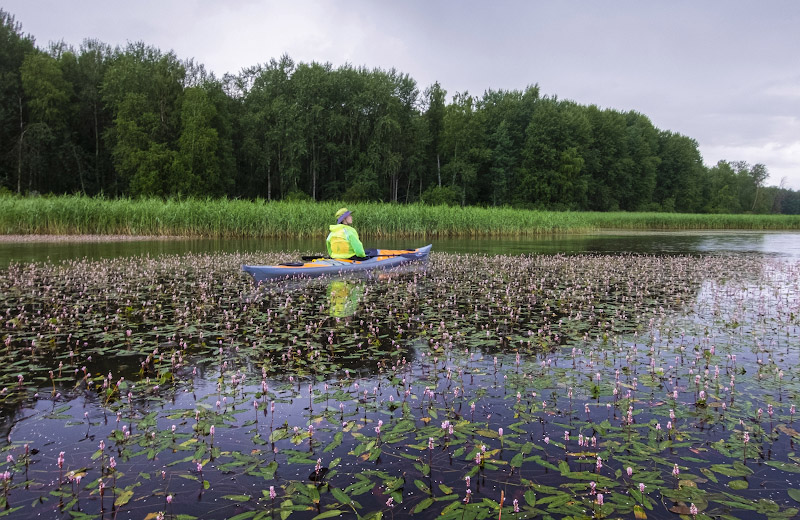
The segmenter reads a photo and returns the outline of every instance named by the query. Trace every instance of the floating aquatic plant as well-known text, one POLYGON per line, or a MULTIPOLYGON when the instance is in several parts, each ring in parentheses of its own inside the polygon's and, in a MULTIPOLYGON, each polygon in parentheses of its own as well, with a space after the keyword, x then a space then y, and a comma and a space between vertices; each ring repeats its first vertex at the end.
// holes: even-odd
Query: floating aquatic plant
POLYGON ((419 515, 452 518, 672 517, 787 518, 797 515, 800 489, 788 483, 800 472, 794 416, 797 397, 798 265, 759 257, 541 256, 433 255, 426 269, 358 280, 292 280, 256 289, 238 269, 241 264, 282 262, 296 255, 217 254, 15 265, 0 273, 2 301, 0 391, 6 463, 0 472, 2 506, 7 515, 94 518, 106 515, 122 518, 325 518, 352 514, 371 518, 419 515))

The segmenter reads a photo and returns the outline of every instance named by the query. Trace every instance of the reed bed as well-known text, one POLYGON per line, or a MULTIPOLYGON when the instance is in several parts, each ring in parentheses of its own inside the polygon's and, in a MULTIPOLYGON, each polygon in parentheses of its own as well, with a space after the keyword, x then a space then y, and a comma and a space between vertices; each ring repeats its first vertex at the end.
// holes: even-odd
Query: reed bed
POLYGON ((353 210, 357 229, 363 236, 386 237, 522 236, 561 233, 583 233, 604 230, 800 230, 800 215, 709 215, 705 214, 564 212, 522 210, 510 208, 457 207, 371 203, 255 201, 219 199, 113 199, 78 196, 33 197, 0 197, 0 234, 42 234, 73 235, 77 234, 233 237, 313 237, 325 234, 338 207, 346 206, 353 210))

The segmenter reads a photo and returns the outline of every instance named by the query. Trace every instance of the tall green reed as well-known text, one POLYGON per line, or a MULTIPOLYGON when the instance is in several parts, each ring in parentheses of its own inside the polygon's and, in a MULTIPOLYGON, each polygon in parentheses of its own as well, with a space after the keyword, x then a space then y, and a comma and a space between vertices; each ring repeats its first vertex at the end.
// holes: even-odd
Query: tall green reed
POLYGON ((563 212, 523 210, 508 208, 459 207, 370 203, 255 201, 220 199, 109 199, 101 197, 65 196, 26 198, 0 196, 0 234, 110 234, 167 236, 262 237, 317 237, 326 235, 338 207, 347 206, 354 212, 355 227, 365 236, 435 237, 454 236, 518 236, 557 233, 582 233, 609 229, 626 230, 800 230, 800 215, 708 215, 704 214, 563 212))

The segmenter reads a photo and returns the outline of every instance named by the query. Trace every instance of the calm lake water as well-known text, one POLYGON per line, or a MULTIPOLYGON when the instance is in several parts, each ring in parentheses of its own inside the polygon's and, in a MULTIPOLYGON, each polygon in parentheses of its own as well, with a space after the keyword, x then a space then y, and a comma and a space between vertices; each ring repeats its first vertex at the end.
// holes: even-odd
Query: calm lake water
MULTIPOLYGON (((791 232, 707 231, 685 232, 607 232, 589 235, 566 235, 518 238, 457 238, 405 240, 389 239, 378 240, 364 239, 365 247, 400 248, 415 247, 433 242, 435 252, 495 254, 570 254, 593 253, 605 254, 632 253, 653 255, 666 254, 754 253, 785 258, 800 258, 800 233, 791 232)), ((16 243, 0 243, 0 266, 5 266, 12 262, 27 262, 58 261, 82 258, 97 259, 144 255, 226 252, 295 251, 306 253, 324 253, 324 238, 295 240, 281 239, 173 239, 120 242, 72 242, 67 239, 61 242, 51 243, 22 242, 16 243)))
MULTIPOLYGON (((39 519, 237 519, 488 520, 502 516, 504 520, 579 518, 711 519, 790 519, 800 515, 800 418, 800 233, 726 232, 649 232, 512 239, 432 239, 435 254, 419 270, 370 278, 293 280, 255 288, 239 267, 243 264, 275 263, 295 254, 322 252, 321 241, 181 240, 99 243, 0 243, 0 440, 0 518, 39 519)), ((366 245, 396 248, 423 244, 366 239, 366 245)))

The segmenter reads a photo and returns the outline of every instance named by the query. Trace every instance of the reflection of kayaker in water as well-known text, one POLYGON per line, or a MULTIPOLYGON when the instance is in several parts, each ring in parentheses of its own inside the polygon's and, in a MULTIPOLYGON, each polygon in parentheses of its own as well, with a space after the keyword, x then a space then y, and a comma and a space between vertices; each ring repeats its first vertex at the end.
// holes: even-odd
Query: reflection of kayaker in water
POLYGON ((328 294, 330 305, 330 315, 338 318, 352 316, 355 312, 364 293, 364 284, 345 280, 332 280, 328 287, 328 294))
POLYGON ((346 208, 341 208, 336 212, 337 224, 330 226, 330 232, 327 238, 326 243, 329 256, 335 259, 346 259, 363 260, 371 256, 375 256, 375 250, 365 250, 355 229, 351 227, 352 221, 351 211, 346 208))

